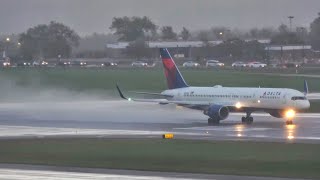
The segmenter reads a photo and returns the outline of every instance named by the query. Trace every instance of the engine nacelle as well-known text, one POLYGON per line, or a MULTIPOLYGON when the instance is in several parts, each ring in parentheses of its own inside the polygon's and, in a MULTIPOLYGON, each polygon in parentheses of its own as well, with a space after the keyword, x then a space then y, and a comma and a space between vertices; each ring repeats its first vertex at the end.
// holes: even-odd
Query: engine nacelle
POLYGON ((283 118, 285 113, 283 111, 279 110, 280 111, 275 111, 269 112, 270 115, 277 118, 283 118))
POLYGON ((207 109, 209 110, 204 111, 204 114, 207 115, 211 118, 219 118, 219 120, 223 120, 227 118, 229 114, 229 110, 228 107, 227 107, 220 105, 212 105, 207 109))

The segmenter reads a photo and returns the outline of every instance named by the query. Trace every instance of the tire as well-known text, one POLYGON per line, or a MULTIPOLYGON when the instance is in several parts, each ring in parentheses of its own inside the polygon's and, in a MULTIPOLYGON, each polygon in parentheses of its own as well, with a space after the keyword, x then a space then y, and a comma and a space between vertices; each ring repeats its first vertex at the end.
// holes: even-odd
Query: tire
POLYGON ((241 118, 242 123, 245 123, 246 122, 246 118, 244 117, 241 118))
POLYGON ((253 123, 251 122, 253 122, 253 117, 249 117, 249 122, 253 123))
POLYGON ((287 122, 286 120, 286 125, 292 125, 293 123, 293 121, 292 120, 288 120, 287 122))

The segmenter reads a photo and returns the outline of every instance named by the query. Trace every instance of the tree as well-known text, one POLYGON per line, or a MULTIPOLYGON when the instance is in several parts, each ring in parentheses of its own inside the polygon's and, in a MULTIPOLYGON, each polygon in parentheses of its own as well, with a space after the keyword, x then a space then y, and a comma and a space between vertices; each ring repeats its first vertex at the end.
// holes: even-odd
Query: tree
POLYGON ((252 41, 244 42, 242 52, 244 58, 249 59, 265 59, 266 57, 266 55, 265 46, 257 41, 258 40, 254 40, 252 41))
POLYGON ((11 60, 15 60, 19 58, 19 45, 16 38, 15 39, 15 35, 12 35, 8 38, 11 40, 7 41, 6 38, 2 39, 0 39, 0 59, 4 58, 3 56, 9 57, 11 60))
POLYGON ((278 33, 271 38, 271 44, 284 45, 289 45, 304 44, 304 41, 294 32, 290 32, 287 26, 283 24, 281 24, 278 29, 279 31, 279 33, 278 33))
POLYGON ((56 22, 52 21, 49 25, 44 24, 36 26, 27 30, 27 32, 20 34, 19 42, 21 43, 20 51, 24 57, 30 59, 39 57, 44 58, 50 58, 57 57, 59 54, 63 57, 69 57, 71 54, 72 48, 78 46, 80 38, 77 33, 68 27, 61 23, 56 22))
POLYGON ((217 46, 217 49, 222 57, 223 56, 237 57, 241 58, 243 54, 243 50, 245 43, 246 42, 242 40, 237 38, 233 38, 235 39, 230 39, 225 41, 217 46))
POLYGON ((281 24, 278 28, 279 33, 282 34, 289 33, 289 29, 287 25, 283 24, 281 24))
POLYGON ((89 55, 88 58, 90 55, 90 58, 95 57, 91 55, 94 54, 98 54, 100 58, 101 57, 100 54, 104 54, 99 52, 106 52, 106 43, 110 44, 115 43, 117 42, 117 38, 115 35, 111 34, 107 34, 93 33, 93 34, 82 37, 79 41, 79 46, 75 49, 73 50, 73 54, 77 54, 78 57, 80 53, 82 57, 85 57, 85 55, 89 55))
POLYGON ((230 38, 231 36, 231 32, 228 28, 224 27, 214 27, 216 28, 212 28, 213 35, 215 36, 215 39, 220 40, 226 40, 230 38))
POLYGON ((209 36, 209 32, 207 31, 200 31, 198 35, 198 39, 204 43, 205 44, 207 44, 209 41, 210 40, 209 36))
POLYGON ((210 56, 211 48, 212 48, 210 42, 209 43, 210 39, 210 32, 206 31, 200 31, 198 35, 198 39, 203 42, 203 47, 200 48, 200 53, 197 58, 197 61, 201 62, 201 58, 206 58, 210 56))
MULTIPOLYGON (((255 39, 262 39, 260 38, 270 39, 276 32, 271 28, 267 28, 265 27, 260 29, 258 28, 254 28, 250 29, 249 33, 247 33, 248 37, 246 38, 255 39)), ((286 31, 287 27, 284 25, 280 27, 281 31, 280 29, 281 33, 283 31, 288 32, 286 31)))
POLYGON ((137 59, 146 58, 151 56, 151 51, 150 49, 143 38, 140 38, 130 43, 126 50, 126 54, 130 57, 133 57, 137 59))
POLYGON ((187 40, 191 37, 191 35, 189 31, 190 30, 187 30, 184 26, 183 29, 180 34, 181 38, 186 41, 187 40))
POLYGON ((311 32, 310 30, 310 42, 313 48, 314 49, 319 50, 320 48, 320 13, 318 13, 318 17, 311 23, 310 28, 311 32))
POLYGON ((0 39, 0 59, 4 58, 3 57, 3 52, 6 51, 8 42, 5 41, 5 38, 4 40, 0 39))
POLYGON ((259 35, 259 29, 257 28, 253 28, 252 30, 251 28, 249 35, 250 33, 251 38, 256 39, 258 39, 259 35))
POLYGON ((275 32, 273 28, 262 28, 260 31, 260 37, 263 38, 269 39, 273 36, 275 32))
POLYGON ((156 35, 157 26, 146 16, 142 17, 130 17, 124 16, 126 17, 114 17, 112 23, 110 27, 110 29, 115 31, 114 34, 118 36, 119 36, 119 40, 124 41, 134 41, 141 38, 145 38, 146 34, 150 33, 152 37, 156 35))
POLYGON ((271 38, 271 44, 282 45, 297 45, 304 44, 304 41, 299 37, 298 37, 296 33, 290 33, 292 32, 288 33, 290 32, 282 34, 281 33, 276 35, 271 38))
POLYGON ((296 30, 297 36, 305 42, 308 41, 308 30, 304 27, 297 27, 296 30))
POLYGON ((173 30, 172 26, 163 26, 161 29, 162 35, 162 39, 165 40, 175 40, 177 39, 177 35, 173 30))
POLYGON ((205 52, 205 47, 201 47, 202 51, 198 51, 200 55, 206 55, 206 57, 213 58, 219 58, 228 59, 239 60, 239 59, 246 60, 244 59, 251 60, 260 60, 265 59, 266 55, 265 50, 264 51, 265 46, 257 41, 258 40, 249 41, 247 42, 238 38, 233 38, 225 41, 215 46, 211 46, 208 52, 205 52))

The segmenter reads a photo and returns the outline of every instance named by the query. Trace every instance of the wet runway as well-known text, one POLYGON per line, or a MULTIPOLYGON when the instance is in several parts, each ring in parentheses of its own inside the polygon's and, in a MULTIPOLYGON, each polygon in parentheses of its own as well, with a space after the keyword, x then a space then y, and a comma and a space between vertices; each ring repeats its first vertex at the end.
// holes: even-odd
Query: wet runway
POLYGON ((0 105, 0 138, 43 137, 47 136, 62 137, 68 136, 87 137, 109 137, 142 138, 161 138, 162 134, 167 132, 174 133, 175 138, 215 140, 246 140, 269 141, 301 142, 320 143, 320 114, 300 114, 295 120, 295 125, 286 126, 283 119, 274 118, 267 114, 253 114, 254 122, 252 125, 244 125, 240 123, 242 114, 231 114, 227 120, 221 122, 220 126, 207 126, 207 117, 200 111, 196 111, 170 105, 165 106, 156 104, 137 103, 125 101, 75 101, 73 102, 59 102, 15 103, 4 103, 0 105))
POLYGON ((71 172, 39 170, 30 170, 10 169, 0 169, 0 178, 2 179, 13 180, 23 180, 21 179, 28 180, 40 179, 45 180, 92 180, 90 179, 103 180, 107 179, 116 180, 130 180, 134 179, 145 180, 165 180, 170 179, 179 180, 188 179, 186 178, 164 177, 159 176, 155 176, 133 175, 128 175, 112 174, 100 173, 102 174, 96 173, 71 172))

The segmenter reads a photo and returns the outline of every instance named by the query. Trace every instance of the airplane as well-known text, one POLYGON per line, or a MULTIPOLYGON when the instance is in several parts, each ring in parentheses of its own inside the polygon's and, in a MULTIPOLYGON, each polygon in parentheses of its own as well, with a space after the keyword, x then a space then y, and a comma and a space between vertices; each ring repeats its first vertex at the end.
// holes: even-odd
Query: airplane
POLYGON ((293 120, 297 111, 302 111, 307 109, 310 107, 310 103, 307 98, 308 90, 308 86, 307 81, 304 81, 304 93, 297 90, 285 88, 271 88, 249 87, 223 87, 220 85, 216 85, 212 87, 197 87, 188 85, 181 74, 167 48, 160 48, 160 53, 164 67, 164 71, 167 82, 168 89, 163 91, 160 93, 136 92, 136 93, 141 94, 154 95, 158 97, 157 99, 137 99, 126 97, 121 90, 118 85, 116 86, 120 97, 129 101, 157 103, 164 105, 167 104, 174 104, 192 109, 201 110, 204 114, 208 116, 208 125, 218 125, 223 120, 227 119, 230 113, 237 112, 242 112, 247 114, 241 118, 242 123, 249 124, 253 123, 253 117, 250 115, 254 112, 260 111, 268 113, 272 116, 278 118, 284 118, 287 125, 293 124, 293 120))

